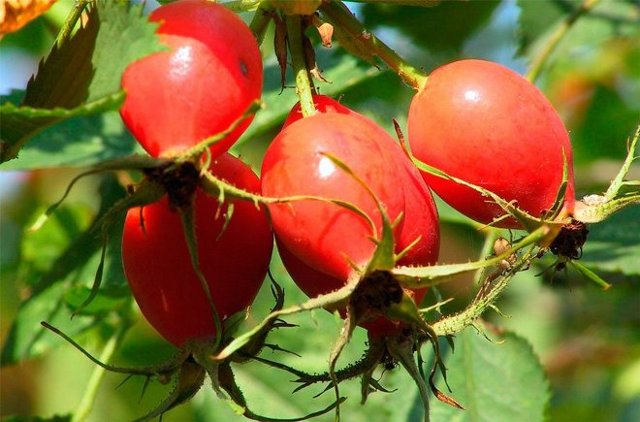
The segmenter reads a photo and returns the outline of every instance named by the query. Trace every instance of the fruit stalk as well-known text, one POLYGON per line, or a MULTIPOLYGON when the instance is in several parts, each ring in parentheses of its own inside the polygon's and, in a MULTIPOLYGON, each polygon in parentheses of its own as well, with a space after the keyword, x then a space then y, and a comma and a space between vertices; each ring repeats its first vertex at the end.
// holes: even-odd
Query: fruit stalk
POLYGON ((324 2, 320 9, 331 23, 345 31, 352 37, 357 40, 365 46, 366 50, 377 56, 403 80, 403 82, 416 90, 420 90, 427 81, 427 75, 417 69, 409 64, 392 49, 364 27, 346 7, 341 2, 333 1, 324 2))
POLYGON ((296 92, 300 101, 302 114, 305 118, 316 113, 312 95, 313 95, 309 74, 304 57, 303 46, 303 30, 300 16, 296 15, 286 17, 286 23, 289 46, 292 58, 292 63, 295 75, 296 87, 296 92))

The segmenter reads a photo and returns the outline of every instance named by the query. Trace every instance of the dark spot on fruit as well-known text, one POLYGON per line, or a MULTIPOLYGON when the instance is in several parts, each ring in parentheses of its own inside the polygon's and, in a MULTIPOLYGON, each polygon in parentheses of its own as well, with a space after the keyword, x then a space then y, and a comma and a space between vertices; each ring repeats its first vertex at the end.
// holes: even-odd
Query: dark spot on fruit
POLYGON ((242 60, 240 60, 240 69, 243 76, 247 77, 249 76, 249 72, 247 64, 242 60))

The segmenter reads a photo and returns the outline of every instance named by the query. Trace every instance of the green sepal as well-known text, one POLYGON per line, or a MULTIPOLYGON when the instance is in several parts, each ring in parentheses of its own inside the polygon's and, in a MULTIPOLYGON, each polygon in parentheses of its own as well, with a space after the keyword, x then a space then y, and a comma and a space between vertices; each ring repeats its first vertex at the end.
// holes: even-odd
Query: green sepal
POLYGON ((172 391, 156 408, 143 416, 135 420, 136 422, 149 421, 162 416, 166 412, 179 405, 184 403, 192 398, 200 389, 204 383, 206 372, 200 365, 190 359, 186 359, 179 367, 172 391))
POLYGON ((357 280, 353 280, 339 290, 310 299, 303 303, 272 312, 262 320, 262 322, 252 329, 235 339, 216 355, 211 358, 215 360, 223 360, 227 358, 236 351, 248 344, 256 335, 260 335, 263 329, 277 319, 281 317, 320 308, 337 309, 343 306, 350 297, 357 284, 357 280))
POLYGON ((377 235, 376 225, 372 225, 373 240, 376 242, 376 247, 372 256, 365 269, 364 274, 366 275, 378 270, 389 270, 395 266, 395 243, 393 231, 393 226, 388 217, 385 207, 376 195, 362 179, 345 163, 331 154, 325 153, 323 155, 328 158, 331 162, 359 183, 374 201, 380 213, 382 221, 382 231, 378 240, 377 235))
POLYGON ((219 203, 229 199, 239 199, 253 202, 257 207, 260 203, 265 205, 274 204, 281 204, 306 200, 320 201, 334 204, 353 212, 362 217, 370 226, 375 228, 375 225, 369 216, 358 207, 351 203, 343 200, 311 195, 299 195, 283 197, 268 197, 257 194, 238 188, 231 184, 217 177, 207 170, 203 170, 200 182, 200 187, 208 194, 219 199, 219 203))
POLYGON ((523 248, 536 243, 543 239, 550 232, 549 228, 545 226, 541 226, 521 240, 513 245, 509 249, 494 257, 483 259, 477 261, 465 263, 419 267, 413 267, 405 266, 393 268, 391 272, 396 280, 404 287, 415 289, 429 287, 439 284, 456 275, 467 272, 494 266, 523 248))
POLYGON ((214 349, 216 350, 221 343, 222 335, 222 322, 215 305, 207 279, 201 269, 196 232, 195 221, 195 210, 192 203, 191 206, 186 207, 179 210, 186 242, 190 256, 193 269, 200 283, 201 287, 209 305, 216 332, 214 349))
POLYGON ((462 179, 450 175, 443 171, 429 165, 419 160, 415 157, 411 156, 412 162, 422 171, 438 177, 446 179, 467 187, 485 196, 490 198, 508 214, 517 220, 528 232, 532 232, 541 226, 547 224, 554 224, 554 222, 534 217, 517 207, 514 202, 505 200, 498 195, 486 189, 468 182, 462 179))
POLYGON ((585 266, 575 260, 571 260, 567 263, 574 268, 582 275, 588 279, 592 281, 601 287, 606 290, 612 287, 612 285, 604 280, 597 274, 585 266))

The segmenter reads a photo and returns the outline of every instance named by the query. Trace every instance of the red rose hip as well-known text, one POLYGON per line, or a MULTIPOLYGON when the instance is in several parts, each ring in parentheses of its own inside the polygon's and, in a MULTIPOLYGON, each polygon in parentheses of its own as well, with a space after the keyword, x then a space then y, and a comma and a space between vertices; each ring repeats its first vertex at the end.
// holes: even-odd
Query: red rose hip
MULTIPOLYGON (((252 102, 260 98, 263 80, 261 55, 257 44, 250 30, 241 19, 222 5, 202 0, 180 0, 157 8, 150 16, 150 20, 159 23, 158 33, 162 43, 168 47, 168 51, 155 53, 131 64, 125 71, 122 78, 122 85, 127 95, 121 111, 123 121, 144 149, 153 156, 175 155, 209 137, 225 130, 245 112, 252 102)), ((218 156, 229 148, 249 125, 251 118, 247 118, 236 130, 210 148, 213 157, 218 156)))
MULTIPOLYGON (((216 333, 211 309, 192 265, 178 211, 170 209, 166 196, 158 202, 128 211, 122 240, 122 256, 125 273, 134 297, 146 319, 167 340, 180 348, 188 340, 214 337, 216 333)), ((196 234, 201 269, 207 280, 218 315, 222 320, 248 307, 255 297, 267 272, 272 250, 273 237, 265 212, 249 202, 234 201, 230 222, 225 223, 225 213, 229 211, 228 203, 222 204, 198 189, 194 201, 196 234)), ((212 162, 211 170, 213 174, 240 188, 259 193, 259 178, 238 159, 228 154, 224 154, 212 162)))
MULTIPOLYGON (((479 60, 461 60, 438 68, 429 77, 425 86, 416 94, 411 103, 408 119, 408 137, 412 152, 416 158, 451 175, 492 191, 507 201, 516 201, 519 207, 535 217, 540 217, 552 207, 562 180, 564 159, 568 165, 568 182, 563 211, 564 217, 572 212, 575 200, 571 146, 568 134, 559 116, 546 98, 535 86, 513 71, 496 63, 479 60)), ((504 215, 504 211, 488 198, 469 188, 427 173, 422 173, 428 185, 444 200, 460 212, 479 222, 487 224, 504 215)), ((508 218, 496 223, 497 227, 522 228, 514 218, 508 218)))

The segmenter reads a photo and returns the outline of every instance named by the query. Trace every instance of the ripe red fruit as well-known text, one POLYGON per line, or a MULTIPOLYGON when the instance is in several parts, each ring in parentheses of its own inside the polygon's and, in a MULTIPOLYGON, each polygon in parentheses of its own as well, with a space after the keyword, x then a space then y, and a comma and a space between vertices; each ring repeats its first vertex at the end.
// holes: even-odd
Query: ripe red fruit
MULTIPOLYGON (((162 41, 170 50, 153 54, 135 62, 127 68, 122 78, 122 85, 127 94, 121 113, 123 121, 138 141, 152 156, 171 155, 188 148, 209 137, 225 130, 244 113, 252 102, 260 98, 263 80, 261 55, 257 44, 250 30, 241 19, 222 5, 202 0, 180 0, 157 8, 150 16, 150 20, 161 24, 157 31, 162 41)), ((244 131, 252 119, 248 118, 225 139, 210 147, 214 157, 226 151, 244 131)))
MULTIPOLYGON (((214 322, 206 297, 193 269, 187 247, 179 213, 169 208, 166 197, 156 203, 129 210, 126 218, 122 244, 122 254, 124 269, 133 294, 143 314, 153 327, 167 340, 180 348, 188 340, 216 336, 214 322)), ((196 234, 201 268, 207 280, 219 316, 223 319, 248 307, 255 297, 266 274, 271 256, 273 240, 266 214, 249 202, 233 201, 231 219, 225 229, 225 215, 230 208, 228 203, 222 204, 198 189, 194 202, 196 234)), ((212 163, 211 172, 240 188, 259 193, 260 183, 258 177, 239 159, 225 153, 212 163)))
MULTIPOLYGON (((296 121, 281 132, 274 140, 266 152, 262 169, 262 193, 268 196, 310 195, 344 200, 357 206, 374 220, 378 235, 382 226, 380 213, 374 201, 364 188, 353 177, 337 167, 325 154, 331 154, 347 165, 374 193, 384 206, 390 219, 394 220, 402 214, 403 218, 395 228, 396 252, 402 251, 419 238, 402 262, 425 266, 436 261, 439 247, 439 231, 436 210, 428 189, 401 149, 385 131, 368 119, 351 110, 350 114, 322 113, 296 121)), ((344 285, 353 270, 352 263, 362 268, 371 259, 375 246, 371 239, 371 228, 361 216, 337 205, 315 200, 304 200, 270 206, 272 220, 285 265, 296 282, 309 297, 329 292, 344 285)))
MULTIPOLYGON (((565 216, 572 212, 575 200, 571 146, 568 134, 560 118, 549 102, 535 86, 511 70, 495 63, 479 60, 461 60, 438 68, 430 75, 425 87, 412 99, 408 119, 408 138, 413 154, 421 161, 454 176, 492 191, 508 201, 516 201, 519 207, 535 217, 540 217, 552 207, 562 180, 564 156, 567 162, 569 172, 563 212, 565 216)), ((467 216, 482 223, 488 223, 506 213, 488 198, 457 183, 424 173, 424 177, 428 184, 442 199, 467 216)), ((495 226, 509 228, 522 228, 514 218, 508 218, 495 226)))

